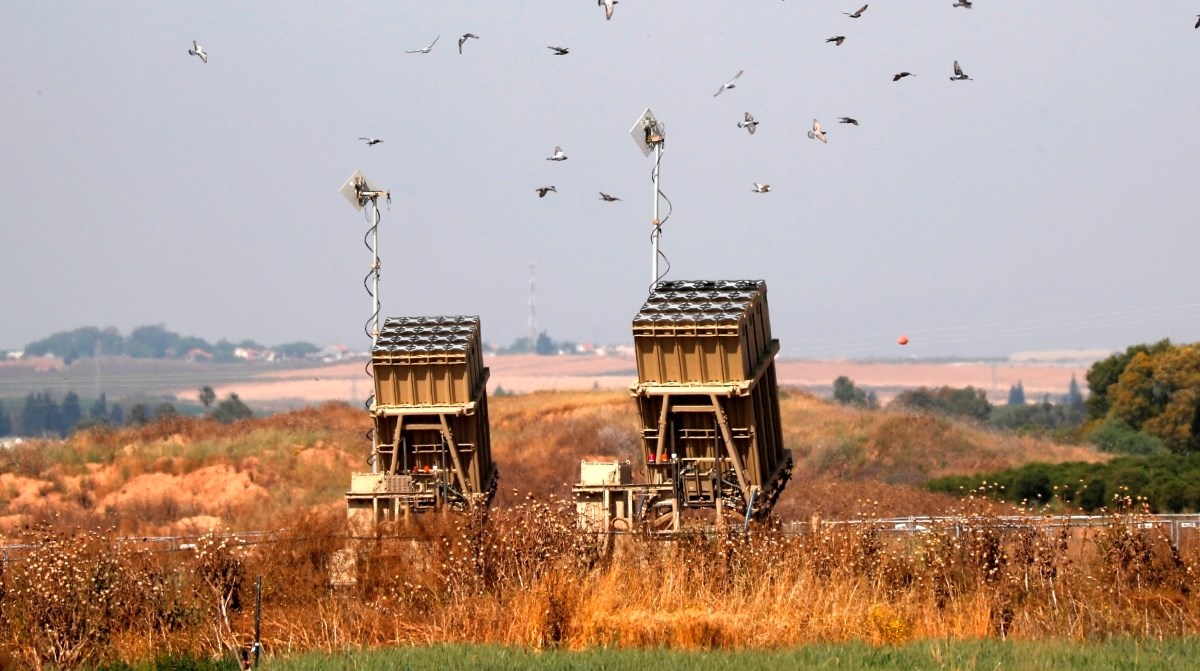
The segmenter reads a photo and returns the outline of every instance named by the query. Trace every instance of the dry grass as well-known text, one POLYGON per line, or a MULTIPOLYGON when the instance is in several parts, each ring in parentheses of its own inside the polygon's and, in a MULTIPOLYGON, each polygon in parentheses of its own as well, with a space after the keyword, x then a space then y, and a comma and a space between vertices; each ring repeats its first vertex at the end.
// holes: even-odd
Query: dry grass
POLYGON ((691 536, 665 542, 623 536, 607 546, 598 538, 575 532, 563 501, 528 502, 475 517, 426 517, 368 538, 347 538, 344 518, 335 511, 301 520, 280 530, 271 541, 245 544, 224 536, 202 536, 194 549, 150 553, 98 533, 66 534, 43 530, 26 535, 31 547, 11 557, 0 577, 0 643, 27 668, 70 667, 106 660, 141 660, 166 650, 216 656, 248 643, 252 634, 253 579, 264 575, 263 642, 268 653, 335 652, 348 647, 445 643, 485 643, 541 649, 633 648, 710 649, 778 649, 819 642, 865 641, 884 646, 922 639, 1104 640, 1115 637, 1160 638, 1200 634, 1200 604, 1194 597, 1199 556, 1179 554, 1158 532, 1142 528, 1134 502, 1123 501, 1106 526, 1082 534, 1060 530, 1031 515, 1025 528, 1004 529, 968 502, 962 524, 899 537, 869 520, 857 526, 826 526, 791 534, 761 528, 750 534, 691 536))
POLYGON ((61 444, 24 445, 0 455, 0 500, 8 527, 2 541, 30 545, 10 553, 0 575, 0 653, 14 655, 24 668, 71 667, 108 658, 145 659, 165 650, 220 654, 249 640, 253 577, 265 576, 264 631, 269 652, 339 651, 347 646, 455 642, 574 649, 602 646, 695 649, 777 648, 821 641, 865 640, 883 644, 926 638, 1014 637, 1089 640, 1120 635, 1149 637, 1200 634, 1200 605, 1194 600, 1196 556, 1182 555, 1137 522, 1129 501, 1103 530, 1064 536, 1033 518, 1025 531, 1003 532, 989 521, 993 505, 926 493, 910 486, 931 476, 1018 465, 1040 459, 1097 458, 1082 448, 1008 436, 940 418, 839 407, 801 393, 786 393, 781 403, 786 442, 797 458, 796 472, 776 511, 783 520, 958 513, 972 516, 970 525, 899 537, 872 523, 851 527, 816 526, 795 535, 760 528, 748 535, 690 537, 668 542, 622 537, 611 542, 575 532, 566 495, 584 456, 640 459, 635 407, 625 392, 557 392, 491 399, 493 453, 501 470, 501 494, 491 512, 475 517, 427 515, 367 538, 348 538, 343 497, 350 471, 365 467, 367 418, 360 408, 333 404, 230 425, 176 417, 147 427, 82 433, 61 444), (193 550, 115 541, 118 536, 203 533, 193 550), (251 545, 205 531, 271 529, 271 539, 251 545))

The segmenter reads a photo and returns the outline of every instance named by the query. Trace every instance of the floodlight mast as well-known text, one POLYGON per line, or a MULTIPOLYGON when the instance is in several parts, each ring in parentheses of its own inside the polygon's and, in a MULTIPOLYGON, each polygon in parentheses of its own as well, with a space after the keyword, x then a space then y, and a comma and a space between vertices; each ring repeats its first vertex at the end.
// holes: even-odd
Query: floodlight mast
POLYGON ((662 221, 659 216, 659 201, 661 197, 660 182, 660 165, 665 133, 662 125, 655 117, 648 107, 635 123, 630 132, 634 140, 645 156, 649 156, 653 147, 655 165, 652 170, 653 196, 652 232, 651 236, 652 248, 652 279, 649 291, 654 291, 661 278, 659 271, 659 263, 661 256, 659 249, 662 221))
MULTIPOLYGON (((364 238, 364 243, 372 252, 372 262, 370 270, 364 281, 365 288, 369 279, 373 284, 367 288, 372 298, 372 316, 364 326, 372 340, 372 350, 377 343, 380 332, 379 324, 381 309, 379 296, 380 264, 378 252, 378 230, 381 214, 378 208, 378 200, 381 195, 390 205, 391 199, 389 191, 379 189, 370 183, 360 171, 356 171, 338 191, 351 203, 356 210, 363 211, 369 205, 368 215, 371 227, 364 238)), ((371 433, 372 449, 370 460, 371 473, 378 474, 380 449, 378 433, 373 429, 371 433)), ((374 402, 373 393, 367 402, 368 407, 374 402)))
POLYGON ((339 191, 356 209, 362 211, 370 204, 369 217, 372 225, 367 234, 371 239, 371 243, 364 242, 372 253, 372 262, 368 276, 372 283, 368 290, 372 297, 372 316, 365 327, 374 347, 377 342, 380 330, 379 325, 381 310, 379 297, 380 263, 378 252, 378 230, 381 214, 378 208, 378 199, 382 195, 389 205, 391 201, 390 191, 378 189, 359 171, 355 171, 339 191))

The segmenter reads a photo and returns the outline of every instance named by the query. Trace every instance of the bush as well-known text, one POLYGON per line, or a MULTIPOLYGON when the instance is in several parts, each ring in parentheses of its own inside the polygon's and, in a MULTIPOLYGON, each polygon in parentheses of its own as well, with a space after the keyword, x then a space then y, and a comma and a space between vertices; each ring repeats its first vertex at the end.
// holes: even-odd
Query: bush
POLYGON ((980 421, 987 420, 992 409, 990 402, 986 399, 986 391, 972 387, 958 388, 944 386, 934 389, 923 387, 904 391, 895 397, 888 407, 922 411, 934 411, 953 416, 967 417, 980 421))
POLYGON ((1131 455, 1144 455, 1165 454, 1167 450, 1161 439, 1136 430, 1131 427, 1122 419, 1110 416, 1089 433, 1088 439, 1097 446, 1099 450, 1109 453, 1131 455))

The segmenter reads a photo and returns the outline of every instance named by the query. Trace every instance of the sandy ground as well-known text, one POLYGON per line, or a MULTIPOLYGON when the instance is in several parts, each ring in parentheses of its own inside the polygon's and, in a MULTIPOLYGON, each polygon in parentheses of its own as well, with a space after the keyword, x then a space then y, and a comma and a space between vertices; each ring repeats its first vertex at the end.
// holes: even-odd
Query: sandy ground
MULTIPOLYGON (((1066 393, 1073 374, 1085 390, 1087 367, 1043 364, 987 363, 924 363, 785 360, 776 361, 778 384, 802 388, 820 394, 829 394, 834 379, 842 375, 848 376, 857 386, 873 389, 883 401, 904 389, 925 386, 975 387, 986 390, 994 403, 1006 400, 1010 386, 1022 382, 1027 399, 1035 400, 1045 393, 1055 397, 1066 393)), ((495 394, 498 389, 522 393, 543 390, 612 389, 627 388, 636 381, 636 361, 631 357, 560 356, 510 355, 485 358, 485 364, 490 369, 489 394, 495 394)), ((372 381, 363 360, 312 369, 269 372, 252 379, 214 388, 220 398, 232 392, 248 403, 294 402, 309 403, 331 400, 362 402, 371 393, 372 381)), ((194 389, 180 389, 179 396, 194 396, 194 389)))

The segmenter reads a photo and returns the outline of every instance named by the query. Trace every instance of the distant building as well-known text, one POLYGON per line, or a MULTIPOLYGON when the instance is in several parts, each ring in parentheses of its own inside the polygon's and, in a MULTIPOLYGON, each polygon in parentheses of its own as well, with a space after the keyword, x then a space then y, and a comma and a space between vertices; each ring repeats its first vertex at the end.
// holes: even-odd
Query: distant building
POLYGON ((1013 364, 1046 364, 1058 366, 1089 366, 1096 362, 1111 356, 1114 352, 1108 349, 1076 349, 1070 350, 1031 351, 1014 353, 1007 360, 1013 364))
POLYGON ((248 361, 263 362, 274 362, 277 356, 275 351, 270 349, 258 349, 242 347, 236 347, 233 352, 234 357, 248 361))
POLYGON ((350 348, 341 344, 335 344, 329 345, 323 348, 317 353, 317 357, 322 361, 327 363, 331 362, 340 361, 350 356, 350 348))
POLYGON ((213 354, 199 348, 193 348, 185 354, 184 359, 193 363, 201 361, 209 361, 213 360, 214 356, 213 354))

